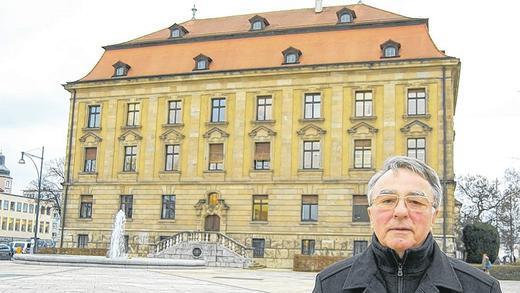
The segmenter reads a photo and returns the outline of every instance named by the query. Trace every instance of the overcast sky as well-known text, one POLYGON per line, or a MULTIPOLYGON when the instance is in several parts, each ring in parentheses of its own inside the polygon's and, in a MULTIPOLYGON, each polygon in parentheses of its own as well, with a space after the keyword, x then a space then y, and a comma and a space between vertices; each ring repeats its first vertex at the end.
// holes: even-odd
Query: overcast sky
MULTIPOLYGON (((70 0, 2 1, 0 12, 0 149, 6 157, 6 163, 14 180, 14 192, 19 193, 37 175, 34 166, 17 164, 21 151, 32 150, 37 154, 44 145, 46 160, 65 156, 66 135, 70 96, 61 86, 64 82, 77 80, 89 72, 103 53, 101 46, 126 41, 190 19, 193 3, 198 8, 197 18, 204 18, 269 11, 314 7, 314 0, 266 0, 262 1, 240 0, 150 0, 146 1, 70 0)), ((520 167, 520 60, 518 51, 520 47, 518 10, 513 5, 516 1, 466 1, 370 0, 363 3, 411 17, 429 18, 430 33, 437 46, 448 54, 461 59, 462 69, 455 123, 456 131, 455 168, 457 174, 477 173, 492 177, 501 176, 506 167, 520 167)), ((324 0, 324 6, 354 4, 358 1, 324 0)))

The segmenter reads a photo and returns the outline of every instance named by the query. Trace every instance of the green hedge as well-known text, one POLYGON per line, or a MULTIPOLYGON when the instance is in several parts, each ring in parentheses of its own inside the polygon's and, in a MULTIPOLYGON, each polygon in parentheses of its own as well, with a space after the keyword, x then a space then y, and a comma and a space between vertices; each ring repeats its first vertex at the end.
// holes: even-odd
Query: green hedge
MULTIPOLYGON (((509 280, 520 281, 520 265, 516 264, 508 264, 506 265, 493 265, 493 266, 490 271, 490 274, 497 279, 502 280, 509 280)), ((472 265, 476 268, 481 269, 481 265, 474 264, 472 265)))

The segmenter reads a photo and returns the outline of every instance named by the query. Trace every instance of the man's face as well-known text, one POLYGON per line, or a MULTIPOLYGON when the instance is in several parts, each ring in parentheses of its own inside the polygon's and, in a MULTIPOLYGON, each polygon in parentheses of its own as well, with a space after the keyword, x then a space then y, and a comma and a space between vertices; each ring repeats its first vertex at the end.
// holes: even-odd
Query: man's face
MULTIPOLYGON (((433 209, 431 205, 423 211, 408 209, 403 199, 399 199, 396 207, 392 209, 384 209, 373 205, 368 208, 369 217, 375 233, 381 244, 394 250, 402 257, 406 249, 418 247, 423 243, 431 229, 438 211, 433 209)), ((383 174, 376 183, 372 191, 372 202, 379 196, 387 194, 393 194, 401 196, 414 195, 424 195, 433 203, 433 198, 432 189, 429 183, 419 175, 407 169, 399 169, 395 170, 390 170, 383 174)))

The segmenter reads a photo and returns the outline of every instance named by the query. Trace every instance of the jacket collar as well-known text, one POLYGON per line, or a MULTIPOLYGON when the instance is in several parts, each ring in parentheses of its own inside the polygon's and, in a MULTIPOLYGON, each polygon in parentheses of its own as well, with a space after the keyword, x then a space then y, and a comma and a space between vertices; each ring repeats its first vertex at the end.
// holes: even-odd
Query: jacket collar
MULTIPOLYGON (((386 292, 385 284, 381 274, 378 269, 378 267, 374 253, 374 248, 372 243, 356 260, 353 264, 342 288, 346 292, 358 292, 361 290, 366 293, 386 292)), ((440 249, 431 236, 426 239, 433 242, 433 255, 432 260, 423 277, 417 290, 418 292, 435 293, 439 292, 439 287, 448 289, 457 292, 462 292, 462 287, 450 263, 448 258, 440 249)))

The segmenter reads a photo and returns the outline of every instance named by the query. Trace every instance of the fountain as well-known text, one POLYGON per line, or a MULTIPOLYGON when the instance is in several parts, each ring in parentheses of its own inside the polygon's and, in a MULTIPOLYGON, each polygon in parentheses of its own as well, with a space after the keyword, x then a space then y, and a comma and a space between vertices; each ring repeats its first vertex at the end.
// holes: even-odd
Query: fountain
POLYGON ((127 258, 125 241, 124 234, 126 219, 125 214, 123 210, 119 210, 116 216, 114 221, 113 228, 109 250, 108 254, 108 258, 112 259, 119 258, 127 258))

